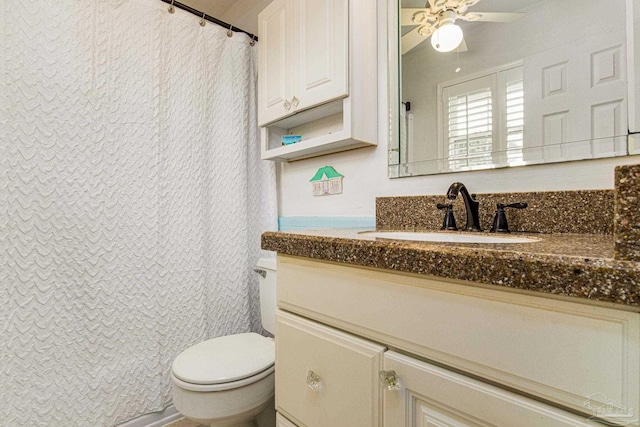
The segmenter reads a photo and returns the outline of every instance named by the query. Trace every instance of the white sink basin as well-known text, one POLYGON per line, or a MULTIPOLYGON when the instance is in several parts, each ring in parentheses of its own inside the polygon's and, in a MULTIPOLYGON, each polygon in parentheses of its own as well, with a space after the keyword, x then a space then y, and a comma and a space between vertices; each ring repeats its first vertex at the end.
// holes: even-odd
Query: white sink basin
POLYGON ((391 231, 380 231, 376 232, 368 232, 362 233, 368 236, 381 239, 434 242, 457 243, 498 243, 502 244, 517 243, 527 243, 540 241, 538 239, 512 236, 476 234, 449 232, 413 232, 391 231))

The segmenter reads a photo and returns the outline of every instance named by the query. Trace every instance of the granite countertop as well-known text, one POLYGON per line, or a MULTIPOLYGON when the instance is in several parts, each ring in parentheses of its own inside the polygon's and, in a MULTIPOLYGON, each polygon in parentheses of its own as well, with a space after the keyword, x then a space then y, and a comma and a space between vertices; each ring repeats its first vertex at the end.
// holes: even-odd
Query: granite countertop
POLYGON ((360 229, 337 229, 333 230, 310 230, 286 232, 267 232, 262 235, 262 248, 283 254, 369 267, 482 283, 516 289, 540 292, 591 301, 616 304, 622 308, 640 311, 640 262, 614 259, 615 248, 613 235, 558 233, 552 234, 512 233, 513 236, 533 237, 540 240, 530 243, 484 244, 420 242, 380 239, 369 236, 360 229))

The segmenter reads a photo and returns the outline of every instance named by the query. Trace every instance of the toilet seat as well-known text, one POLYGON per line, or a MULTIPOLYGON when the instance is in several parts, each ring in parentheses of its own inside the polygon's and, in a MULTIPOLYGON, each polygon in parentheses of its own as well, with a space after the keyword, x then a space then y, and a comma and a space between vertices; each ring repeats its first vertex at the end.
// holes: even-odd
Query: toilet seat
POLYGON ((174 383, 184 389, 195 391, 214 391, 227 390, 247 385, 266 377, 274 371, 275 355, 275 345, 273 340, 254 333, 247 333, 220 337, 208 340, 195 345, 182 352, 173 362, 171 376, 174 383))
POLYGON ((211 384, 196 384, 183 381, 176 377, 172 371, 171 378, 174 385, 186 390, 198 392, 212 392, 230 390, 253 384, 267 377, 275 372, 275 364, 264 371, 256 375, 236 381, 227 383, 211 384))

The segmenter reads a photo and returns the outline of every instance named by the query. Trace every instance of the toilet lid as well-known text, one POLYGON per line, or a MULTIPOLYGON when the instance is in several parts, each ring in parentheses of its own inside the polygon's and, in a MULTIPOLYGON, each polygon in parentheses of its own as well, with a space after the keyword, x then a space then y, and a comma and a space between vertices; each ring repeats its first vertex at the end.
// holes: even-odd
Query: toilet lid
POLYGON ((275 345, 273 340, 254 333, 235 334, 208 340, 195 345, 182 352, 174 361, 172 367, 173 374, 179 379, 186 382, 196 384, 217 384, 235 381, 255 375, 267 369, 273 365, 275 360, 275 345))

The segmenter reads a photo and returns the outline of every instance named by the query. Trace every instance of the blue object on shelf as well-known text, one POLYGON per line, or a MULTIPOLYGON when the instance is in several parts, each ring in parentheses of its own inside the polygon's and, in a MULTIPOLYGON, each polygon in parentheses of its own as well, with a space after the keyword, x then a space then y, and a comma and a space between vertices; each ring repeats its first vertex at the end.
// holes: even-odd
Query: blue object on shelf
POLYGON ((282 146, 283 145, 289 145, 301 141, 301 135, 285 135, 281 137, 282 146))

